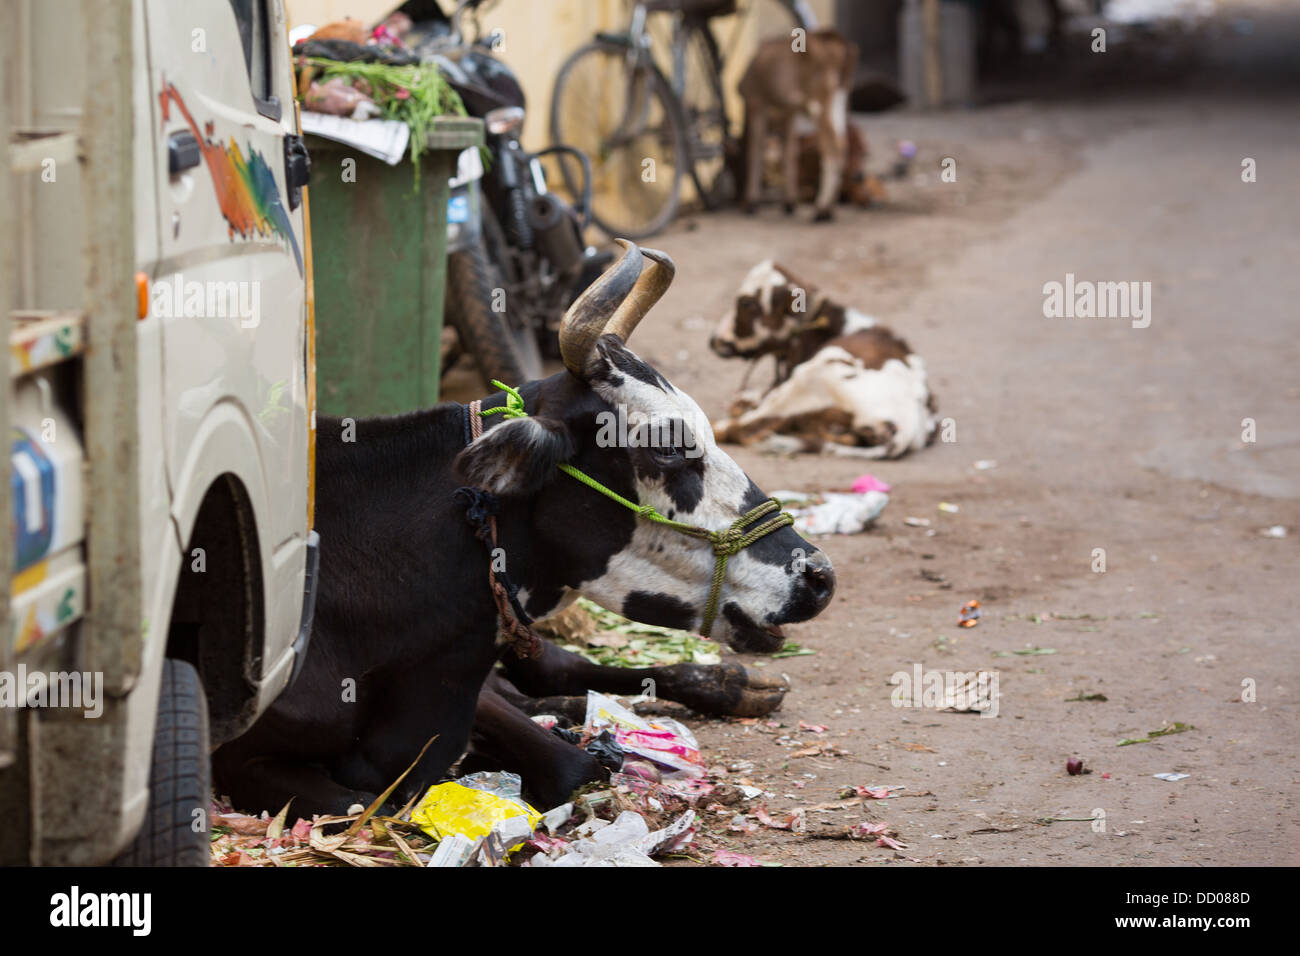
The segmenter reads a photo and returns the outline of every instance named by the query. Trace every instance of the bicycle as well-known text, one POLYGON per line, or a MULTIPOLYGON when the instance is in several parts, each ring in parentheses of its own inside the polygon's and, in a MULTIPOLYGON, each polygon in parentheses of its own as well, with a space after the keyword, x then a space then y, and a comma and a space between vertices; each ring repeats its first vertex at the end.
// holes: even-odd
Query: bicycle
MULTIPOLYGON (((722 78, 725 62, 709 21, 737 12, 737 0, 642 0, 632 3, 628 28, 621 32, 603 32, 569 56, 557 74, 551 102, 550 127, 552 141, 566 143, 586 152, 592 162, 592 221, 610 235, 637 239, 655 235, 674 217, 680 205, 683 180, 689 175, 702 204, 710 210, 735 195, 727 160, 739 150, 727 119, 722 78), (671 14, 668 77, 656 61, 650 14, 671 14)), ((804 0, 777 0, 803 29, 815 29, 815 21, 804 0)), ((561 174, 571 192, 581 180, 568 162, 560 161, 561 174)))

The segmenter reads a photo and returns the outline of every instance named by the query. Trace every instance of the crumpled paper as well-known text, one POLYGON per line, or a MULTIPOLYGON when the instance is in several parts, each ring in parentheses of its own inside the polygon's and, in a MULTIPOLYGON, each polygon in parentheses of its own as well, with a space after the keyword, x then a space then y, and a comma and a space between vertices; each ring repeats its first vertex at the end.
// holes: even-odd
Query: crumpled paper
POLYGON ((612 822, 599 819, 589 820, 573 832, 580 838, 570 841, 557 855, 537 854, 526 864, 533 867, 660 866, 651 856, 656 853, 668 851, 691 839, 695 812, 689 809, 669 825, 660 830, 650 831, 645 818, 634 811, 625 810, 612 822))
POLYGON ((772 493, 795 518, 795 530, 805 534, 854 534, 863 531, 877 519, 889 501, 889 495, 876 489, 860 493, 827 492, 814 494, 791 491, 777 491, 772 493))

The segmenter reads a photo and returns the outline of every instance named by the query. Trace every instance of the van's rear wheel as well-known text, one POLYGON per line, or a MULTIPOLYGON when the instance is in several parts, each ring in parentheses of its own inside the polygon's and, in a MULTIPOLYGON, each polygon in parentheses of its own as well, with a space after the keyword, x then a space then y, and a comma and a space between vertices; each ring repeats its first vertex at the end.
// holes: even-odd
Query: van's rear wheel
POLYGON ((135 840, 112 862, 120 866, 209 866, 211 779, 207 702, 197 671, 189 662, 169 658, 164 661, 149 783, 150 799, 144 822, 135 840))

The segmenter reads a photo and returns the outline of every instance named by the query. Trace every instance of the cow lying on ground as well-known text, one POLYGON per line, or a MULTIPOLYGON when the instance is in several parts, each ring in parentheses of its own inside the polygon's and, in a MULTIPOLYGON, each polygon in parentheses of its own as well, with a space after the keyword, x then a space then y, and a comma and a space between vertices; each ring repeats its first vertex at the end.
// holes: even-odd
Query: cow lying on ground
MULTIPOLYGON (((455 403, 391 418, 319 421, 316 522, 322 541, 314 635, 302 675, 245 734, 213 755, 216 785, 242 808, 275 810, 294 797, 293 813, 304 816, 366 804, 395 781, 432 735, 438 737, 389 801, 397 806, 439 780, 464 751, 473 731, 477 749, 523 777, 525 792, 541 806, 558 805, 576 787, 605 775, 593 757, 538 727, 520 710, 527 696, 583 694, 589 688, 636 693, 647 675, 656 682, 658 695, 709 712, 770 708, 781 696, 737 667, 674 666, 635 671, 598 667, 545 643, 537 658, 507 650, 498 641, 498 606, 488 576, 507 571, 525 615, 539 619, 583 595, 640 622, 698 630, 716 607, 712 636, 739 651, 771 651, 785 642, 779 625, 811 619, 827 606, 835 584, 827 556, 782 523, 730 558, 717 601, 713 596, 714 546, 636 512, 558 469, 565 462, 642 509, 651 506, 666 519, 722 530, 765 503, 765 495, 715 442, 699 406, 625 346, 625 340, 671 281, 672 263, 660 254, 627 244, 625 254, 568 310, 559 335, 566 371, 520 388, 525 416, 485 415, 476 439, 468 409, 455 403), (461 485, 495 495, 497 546, 489 551, 466 518, 461 485), (603 424, 623 413, 630 440, 602 442, 603 424), (499 657, 505 671, 485 683, 499 657)), ((484 410, 510 408, 506 395, 484 400, 484 410)))
POLYGON ((803 116, 815 122, 817 151, 820 157, 820 181, 815 200, 815 222, 832 219, 831 207, 839 195, 847 149, 848 93, 857 64, 858 48, 833 29, 809 31, 804 38, 807 49, 796 51, 789 36, 775 37, 761 43, 738 86, 745 109, 745 130, 746 168, 744 178, 744 204, 747 211, 754 212, 761 188, 767 133, 776 134, 783 146, 783 176, 786 210, 793 211, 798 191, 798 138, 795 127, 795 117, 803 116))
POLYGON ((894 458, 932 443, 936 433, 936 402, 928 387, 924 362, 899 337, 869 316, 836 303, 774 262, 766 261, 753 268, 741 287, 733 310, 723 317, 709 343, 714 352, 725 358, 738 357, 755 360, 771 354, 776 362, 776 378, 765 394, 742 395, 729 411, 731 416, 713 425, 717 441, 761 446, 774 451, 821 451, 867 458, 894 458))

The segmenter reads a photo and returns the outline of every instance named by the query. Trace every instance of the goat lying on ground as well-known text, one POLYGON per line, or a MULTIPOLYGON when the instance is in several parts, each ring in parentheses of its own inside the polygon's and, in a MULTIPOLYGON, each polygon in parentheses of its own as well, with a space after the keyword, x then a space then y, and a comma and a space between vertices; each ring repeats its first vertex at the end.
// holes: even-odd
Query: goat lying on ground
POLYGON ((820 158, 820 181, 815 200, 815 221, 831 220, 831 208, 839 194, 847 150, 848 92, 857 65, 858 47, 832 29, 809 31, 805 37, 806 49, 796 52, 789 37, 775 37, 761 43, 740 82, 739 91, 745 106, 746 169, 744 179, 744 203, 747 211, 754 212, 761 188, 764 153, 769 130, 777 135, 783 145, 783 178, 787 213, 793 211, 797 199, 798 183, 798 138, 795 128, 795 117, 804 116, 816 123, 816 143, 820 158))
POLYGON ((752 268, 739 292, 734 309, 722 318, 709 344, 719 356, 755 359, 771 354, 776 362, 776 378, 765 394, 743 396, 732 406, 729 417, 713 425, 717 440, 783 451, 822 451, 868 458, 894 458, 932 443, 936 432, 936 402, 929 390, 924 363, 901 338, 863 313, 838 305, 769 259, 752 268))
MULTIPOLYGON (((847 126, 845 162, 838 197, 839 204, 866 207, 885 198, 885 190, 879 179, 867 171, 868 146, 866 136, 856 123, 849 122, 847 126)), ((800 134, 798 138, 798 196, 800 201, 814 202, 818 191, 821 166, 817 135, 813 134, 800 134)))
POLYGON ((656 681, 658 696, 711 712, 762 712, 780 701, 780 693, 737 667, 681 665, 638 671, 598 667, 545 643, 536 658, 497 638, 504 575, 517 590, 504 618, 517 624, 552 613, 582 595, 637 621, 705 632, 741 651, 771 651, 784 644, 780 624, 811 619, 830 602, 835 579, 828 558, 776 517, 747 527, 752 543, 730 554, 721 582, 713 583, 719 544, 670 523, 717 531, 760 519, 775 507, 728 455, 717 447, 699 406, 626 347, 624 341, 671 281, 672 263, 659 253, 625 244, 626 252, 568 309, 558 337, 566 371, 484 401, 481 415, 455 403, 389 419, 319 419, 316 524, 322 540, 314 634, 303 672, 245 735, 222 746, 213 757, 215 782, 240 808, 274 810, 295 797, 294 814, 306 816, 367 804, 396 780, 430 737, 438 737, 389 800, 397 807, 441 778, 474 737, 476 748, 522 776, 526 793, 542 806, 561 804, 576 787, 606 775, 594 757, 541 729, 521 710, 525 696, 584 694, 588 688, 637 693, 645 675, 656 681), (611 418, 627 422, 628 440, 611 444, 601 438, 611 418), (483 529, 494 508, 491 536, 480 540, 467 517, 483 529), (487 679, 501 657, 505 673, 487 679))

